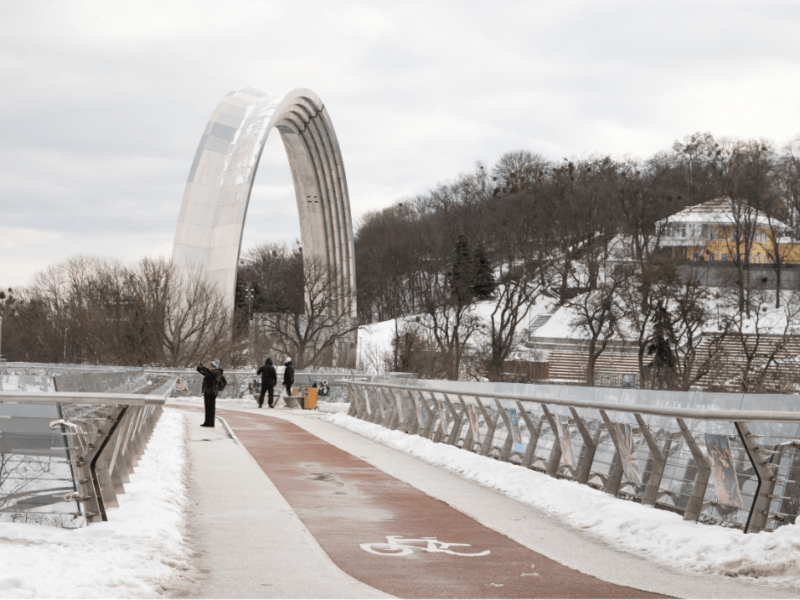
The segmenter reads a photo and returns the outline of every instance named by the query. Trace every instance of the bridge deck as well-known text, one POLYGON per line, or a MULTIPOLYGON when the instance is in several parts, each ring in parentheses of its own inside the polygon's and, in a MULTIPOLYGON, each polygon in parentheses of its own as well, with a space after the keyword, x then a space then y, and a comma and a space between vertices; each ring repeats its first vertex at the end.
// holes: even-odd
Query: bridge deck
POLYGON ((527 597, 570 598, 583 597, 606 598, 655 597, 659 594, 693 597, 791 597, 790 593, 716 576, 702 576, 675 572, 644 559, 612 549, 588 536, 557 523, 532 508, 442 470, 338 428, 312 413, 284 410, 234 410, 225 407, 219 411, 239 440, 229 438, 219 422, 215 430, 200 428, 197 414, 191 414, 189 450, 192 456, 192 496, 197 503, 190 518, 198 555, 198 581, 174 595, 198 597, 345 597, 512 598, 527 597), (403 545, 401 539, 435 538, 437 542, 470 546, 449 546, 419 541, 403 545), (397 540, 393 551, 384 546, 391 535, 397 540), (397 551, 401 557, 380 554, 397 551))

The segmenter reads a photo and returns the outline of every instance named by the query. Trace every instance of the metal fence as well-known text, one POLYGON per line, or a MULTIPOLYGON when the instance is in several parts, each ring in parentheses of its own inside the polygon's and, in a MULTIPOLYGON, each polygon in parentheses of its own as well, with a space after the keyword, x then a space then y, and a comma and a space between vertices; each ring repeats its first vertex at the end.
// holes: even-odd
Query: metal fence
MULTIPOLYGON (((295 375, 295 387, 310 386, 319 381, 326 381, 329 385, 329 394, 323 399, 335 402, 347 402, 347 388, 338 384, 337 380, 342 377, 353 377, 353 372, 345 370, 326 369, 322 371, 311 370, 297 371, 295 375)), ((238 369, 234 370, 223 370, 228 384, 219 397, 231 399, 238 399, 253 393, 252 385, 253 381, 261 381, 255 369, 238 369)), ((179 392, 175 390, 171 393, 171 397, 192 396, 201 396, 202 376, 194 369, 162 368, 149 368, 144 371, 150 376, 169 376, 183 378, 187 392, 179 392)), ((278 375, 277 393, 281 387, 283 366, 279 365, 276 368, 278 375)), ((407 377, 413 374, 401 374, 407 377)))
MULTIPOLYGON (((0 391, 0 520, 53 525, 72 528, 107 520, 107 508, 118 506, 117 496, 124 492, 124 486, 143 452, 161 414, 164 401, 174 382, 166 382, 158 395, 75 392, 0 391)), ((118 378, 113 376, 110 381, 116 383, 118 378)))
POLYGON ((32 363, 2 363, 0 367, 0 390, 6 389, 28 391, 37 391, 132 392, 147 385, 147 375, 142 367, 118 367, 82 365, 32 363))
POLYGON ((350 388, 350 415, 395 430, 422 437, 600 489, 612 495, 682 514, 684 519, 740 528, 749 533, 767 530, 795 521, 800 505, 800 440, 800 397, 794 396, 663 392, 563 386, 515 386, 511 384, 489 384, 421 380, 406 382, 339 381, 350 388))

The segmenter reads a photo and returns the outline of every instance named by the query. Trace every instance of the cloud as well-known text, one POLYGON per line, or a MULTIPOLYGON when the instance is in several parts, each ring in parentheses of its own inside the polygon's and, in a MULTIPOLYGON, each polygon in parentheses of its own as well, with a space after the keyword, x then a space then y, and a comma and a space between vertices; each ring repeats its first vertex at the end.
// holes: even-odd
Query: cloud
MULTIPOLYGON (((524 148, 555 159, 594 153, 646 156, 695 131, 786 141, 800 130, 800 16, 791 3, 707 1, 662 4, 634 2, 406 2, 402 3, 221 1, 47 2, 32 0, 4 5, 0 28, 0 202, 0 230, 24 232, 29 245, 0 245, 0 285, 25 283, 33 270, 75 252, 132 258, 159 253, 169 255, 185 181, 201 132, 218 102, 228 91, 250 86, 276 93, 307 86, 319 94, 331 115, 344 156, 354 220, 403 196, 414 196, 482 160, 491 163, 504 152, 524 148)), ((250 207, 244 244, 299 237, 290 175, 277 137, 275 152, 264 153, 250 207)))

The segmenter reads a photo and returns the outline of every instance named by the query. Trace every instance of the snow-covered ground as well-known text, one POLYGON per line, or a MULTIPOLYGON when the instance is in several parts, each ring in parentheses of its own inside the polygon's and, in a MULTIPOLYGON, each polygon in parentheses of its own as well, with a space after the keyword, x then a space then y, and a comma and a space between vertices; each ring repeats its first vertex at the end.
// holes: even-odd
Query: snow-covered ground
POLYGON ((619 547, 686 570, 757 579, 763 582, 796 586, 800 587, 800 525, 783 526, 773 533, 745 534, 738 530, 683 521, 680 515, 647 507, 615 498, 598 490, 571 481, 555 479, 535 471, 474 454, 448 445, 434 443, 419 436, 394 431, 341 414, 330 414, 326 419, 339 426, 435 465, 444 467, 460 475, 541 510, 619 547))
POLYGON ((45 526, 14 523, 0 523, 0 598, 119 598, 160 596, 179 579, 189 566, 189 552, 184 534, 186 497, 185 476, 186 439, 184 417, 175 410, 165 409, 141 459, 119 499, 120 507, 108 509, 108 521, 73 530, 45 526))
MULTIPOLYGON (((391 355, 393 348, 392 343, 397 327, 401 332, 405 323, 414 324, 418 318, 422 319, 425 315, 407 315, 399 318, 397 325, 394 319, 359 327, 358 334, 358 360, 359 370, 364 369, 369 372, 380 374, 384 371, 385 366, 383 360, 384 356, 391 355)), ((521 338, 539 314, 547 313, 555 309, 555 301, 545 297, 539 297, 516 329, 521 338)), ((491 316, 496 307, 496 301, 484 301, 476 303, 471 312, 487 327, 491 324, 491 316)), ((481 335, 475 335, 472 342, 478 344, 489 344, 481 335)))

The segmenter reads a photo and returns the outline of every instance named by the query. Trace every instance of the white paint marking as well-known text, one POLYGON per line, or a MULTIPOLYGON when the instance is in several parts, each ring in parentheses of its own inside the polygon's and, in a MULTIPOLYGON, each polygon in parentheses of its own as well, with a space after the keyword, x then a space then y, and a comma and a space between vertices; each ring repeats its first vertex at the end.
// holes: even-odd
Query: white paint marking
POLYGON ((423 551, 431 553, 444 553, 456 556, 475 557, 484 556, 490 554, 490 550, 486 550, 478 553, 461 553, 448 549, 451 547, 471 547, 471 544, 465 544, 441 542, 434 537, 427 537, 416 539, 402 539, 402 536, 386 536, 387 542, 371 543, 366 543, 359 545, 363 550, 375 554, 389 556, 406 556, 413 553, 414 550, 423 551))

